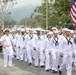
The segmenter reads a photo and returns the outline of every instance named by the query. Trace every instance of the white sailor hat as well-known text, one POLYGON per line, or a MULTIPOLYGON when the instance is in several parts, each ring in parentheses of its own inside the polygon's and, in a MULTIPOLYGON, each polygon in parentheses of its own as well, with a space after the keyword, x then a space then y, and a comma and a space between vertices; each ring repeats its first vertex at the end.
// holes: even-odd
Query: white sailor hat
POLYGON ((3 32, 10 32, 10 29, 9 28, 5 28, 3 32))
POLYGON ((57 30, 55 31, 52 32, 54 33, 59 33, 61 31, 57 30))
POLYGON ((70 33, 70 29, 66 28, 65 27, 64 31, 69 31, 70 33))
POLYGON ((63 28, 62 31, 68 30, 67 29, 67 28, 63 28))
POLYGON ((53 32, 52 32, 50 32, 46 35, 53 34, 53 32))
POLYGON ((70 30, 70 33, 76 33, 72 30, 70 30))
POLYGON ((49 32, 49 30, 45 30, 45 32, 49 32))
POLYGON ((24 28, 23 30, 22 28, 21 32, 25 32, 24 28))
POLYGON ((54 29, 58 30, 57 29, 56 27, 52 27, 52 31, 54 29))
POLYGON ((33 31, 34 30, 30 28, 29 31, 33 31))
POLYGON ((20 27, 19 29, 18 27, 17 31, 21 31, 20 27))
POLYGON ((33 34, 36 34, 38 32, 34 31, 33 30, 33 34))
POLYGON ((36 31, 41 31, 43 29, 39 28, 36 28, 36 31))
POLYGON ((15 30, 13 29, 10 31, 15 32, 15 30))

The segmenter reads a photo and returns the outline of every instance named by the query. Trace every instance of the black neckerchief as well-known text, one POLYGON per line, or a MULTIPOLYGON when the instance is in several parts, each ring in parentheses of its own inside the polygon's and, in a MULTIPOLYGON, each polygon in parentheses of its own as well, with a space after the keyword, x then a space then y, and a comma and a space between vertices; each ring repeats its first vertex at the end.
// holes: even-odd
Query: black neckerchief
POLYGON ((23 41, 25 40, 24 35, 22 35, 23 41))
POLYGON ((74 44, 71 42, 71 38, 67 39, 69 38, 65 37, 67 41, 68 46, 70 44, 74 44))
POLYGON ((50 38, 47 39, 50 41, 50 38))
POLYGON ((33 36, 34 35, 28 35, 30 36, 30 40, 32 40, 33 36))
POLYGON ((58 46, 59 45, 58 41, 58 37, 57 40, 54 38, 52 39, 54 39, 53 44, 55 40, 55 46, 58 46))
POLYGON ((42 39, 41 38, 40 34, 39 36, 38 34, 38 40, 42 39))
POLYGON ((15 38, 15 35, 12 35, 13 39, 15 38))

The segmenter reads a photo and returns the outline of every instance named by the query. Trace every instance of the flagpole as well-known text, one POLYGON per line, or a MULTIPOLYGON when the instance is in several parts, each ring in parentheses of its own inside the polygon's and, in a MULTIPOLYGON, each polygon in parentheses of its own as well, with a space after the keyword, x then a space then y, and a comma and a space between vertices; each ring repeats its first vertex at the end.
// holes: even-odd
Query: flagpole
POLYGON ((48 0, 46 0, 46 30, 48 30, 48 0))

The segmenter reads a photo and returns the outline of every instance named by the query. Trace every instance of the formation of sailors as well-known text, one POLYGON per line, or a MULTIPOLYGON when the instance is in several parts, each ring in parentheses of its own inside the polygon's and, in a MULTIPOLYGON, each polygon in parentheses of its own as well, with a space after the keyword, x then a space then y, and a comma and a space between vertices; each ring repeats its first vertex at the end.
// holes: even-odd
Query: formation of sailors
POLYGON ((76 38, 76 31, 71 30, 67 28, 64 28, 61 33, 55 26, 54 28, 53 26, 52 31, 46 30, 44 30, 40 28, 36 28, 35 30, 31 29, 28 30, 30 31, 27 31, 23 29, 18 28, 17 31, 13 30, 11 31, 10 32, 8 28, 7 27, 4 31, 4 35, 1 37, 0 42, 0 43, 3 47, 4 64, 4 67, 7 67, 8 64, 11 68, 12 66, 12 58, 14 58, 14 55, 18 61, 19 60, 26 62, 30 65, 35 64, 33 65, 37 68, 39 65, 41 68, 45 68, 45 71, 50 71, 51 69, 53 73, 58 73, 59 71, 59 75, 61 75, 64 68, 65 69, 66 67, 67 75, 72 75, 72 64, 74 63, 75 67, 76 65, 76 56, 75 58, 76 52, 76 41, 75 43, 74 38, 76 38), (9 59, 8 61, 8 57, 9 55, 9 59))

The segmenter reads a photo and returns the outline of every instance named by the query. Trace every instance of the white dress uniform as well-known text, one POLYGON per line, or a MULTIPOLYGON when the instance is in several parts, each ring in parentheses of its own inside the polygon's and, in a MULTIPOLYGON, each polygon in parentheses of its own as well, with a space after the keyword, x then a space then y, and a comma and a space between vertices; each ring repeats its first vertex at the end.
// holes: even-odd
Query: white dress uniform
POLYGON ((76 42, 75 44, 75 53, 74 64, 76 68, 76 42))
POLYGON ((35 44, 34 44, 36 48, 35 53, 35 63, 34 61, 35 66, 38 66, 38 59, 40 59, 40 66, 44 66, 44 52, 43 54, 44 46, 44 42, 42 41, 45 41, 42 37, 41 35, 37 36, 35 38, 35 44))
POLYGON ((6 67, 9 63, 9 66, 12 66, 12 61, 13 53, 12 44, 13 40, 12 42, 12 37, 9 33, 9 36, 5 35, 4 34, 1 38, 2 43, 4 44, 5 48, 3 48, 4 61, 4 67, 6 67), (9 55, 9 60, 8 58, 9 55), (8 63, 8 61, 9 61, 9 62, 8 63))
POLYGON ((16 48, 15 46, 16 54, 16 58, 19 59, 20 59, 20 49, 21 41, 22 39, 21 34, 16 34, 14 41, 15 39, 15 44, 16 48))
POLYGON ((27 54, 27 47, 28 35, 26 33, 25 37, 24 46, 25 47, 24 50, 24 61, 27 62, 28 61, 27 54))
POLYGON ((32 54, 32 58, 35 59, 35 52, 34 48, 36 47, 35 44, 35 40, 36 42, 35 38, 38 36, 35 34, 33 34, 33 45, 32 54))
POLYGON ((74 40, 73 38, 65 37, 62 41, 61 45, 62 43, 62 50, 63 58, 62 59, 63 61, 59 69, 61 72, 64 68, 65 67, 67 71, 67 75, 72 75, 72 66, 73 58, 73 54, 75 51, 74 52, 75 47, 74 40))
POLYGON ((45 56, 46 60, 45 65, 45 70, 50 70, 52 66, 52 65, 51 62, 52 64, 51 55, 49 53, 51 52, 52 46, 52 39, 50 38, 46 38, 45 41, 45 56))
MULTIPOLYGON (((76 68, 76 42, 75 44, 75 57, 74 62, 76 68)), ((76 36, 76 29, 75 31, 75 38, 76 36)))
POLYGON ((32 54, 33 46, 34 42, 33 35, 27 35, 26 40, 27 41, 26 44, 27 56, 28 63, 31 64, 32 62, 32 54))
POLYGON ((24 53, 26 48, 24 47, 26 46, 25 35, 21 35, 21 39, 20 48, 20 60, 23 60, 24 58, 24 53))
POLYGON ((61 40, 63 40, 59 37, 55 38, 54 36, 52 39, 52 53, 51 51, 52 59, 52 70, 57 72, 58 71, 58 67, 60 59, 61 49, 61 40))
MULTIPOLYGON (((14 45, 15 45, 15 35, 17 34, 12 34, 12 37, 14 45)), ((13 57, 13 59, 15 55, 16 57, 16 51, 14 46, 13 57)))
POLYGON ((36 46, 37 35, 33 35, 33 44, 32 42, 33 46, 32 56, 34 60, 34 65, 37 66, 38 66, 38 53, 37 49, 35 50, 33 49, 37 47, 36 46))
MULTIPOLYGON (((76 68, 76 42, 75 44, 75 53, 74 64, 76 68)), ((75 36, 73 37, 76 37, 76 33, 75 36)))
MULTIPOLYGON (((48 35, 42 35, 43 41, 43 47, 45 50, 45 40, 47 37, 46 36, 48 35)), ((45 53, 43 53, 44 58, 43 59, 45 62, 45 53)))

